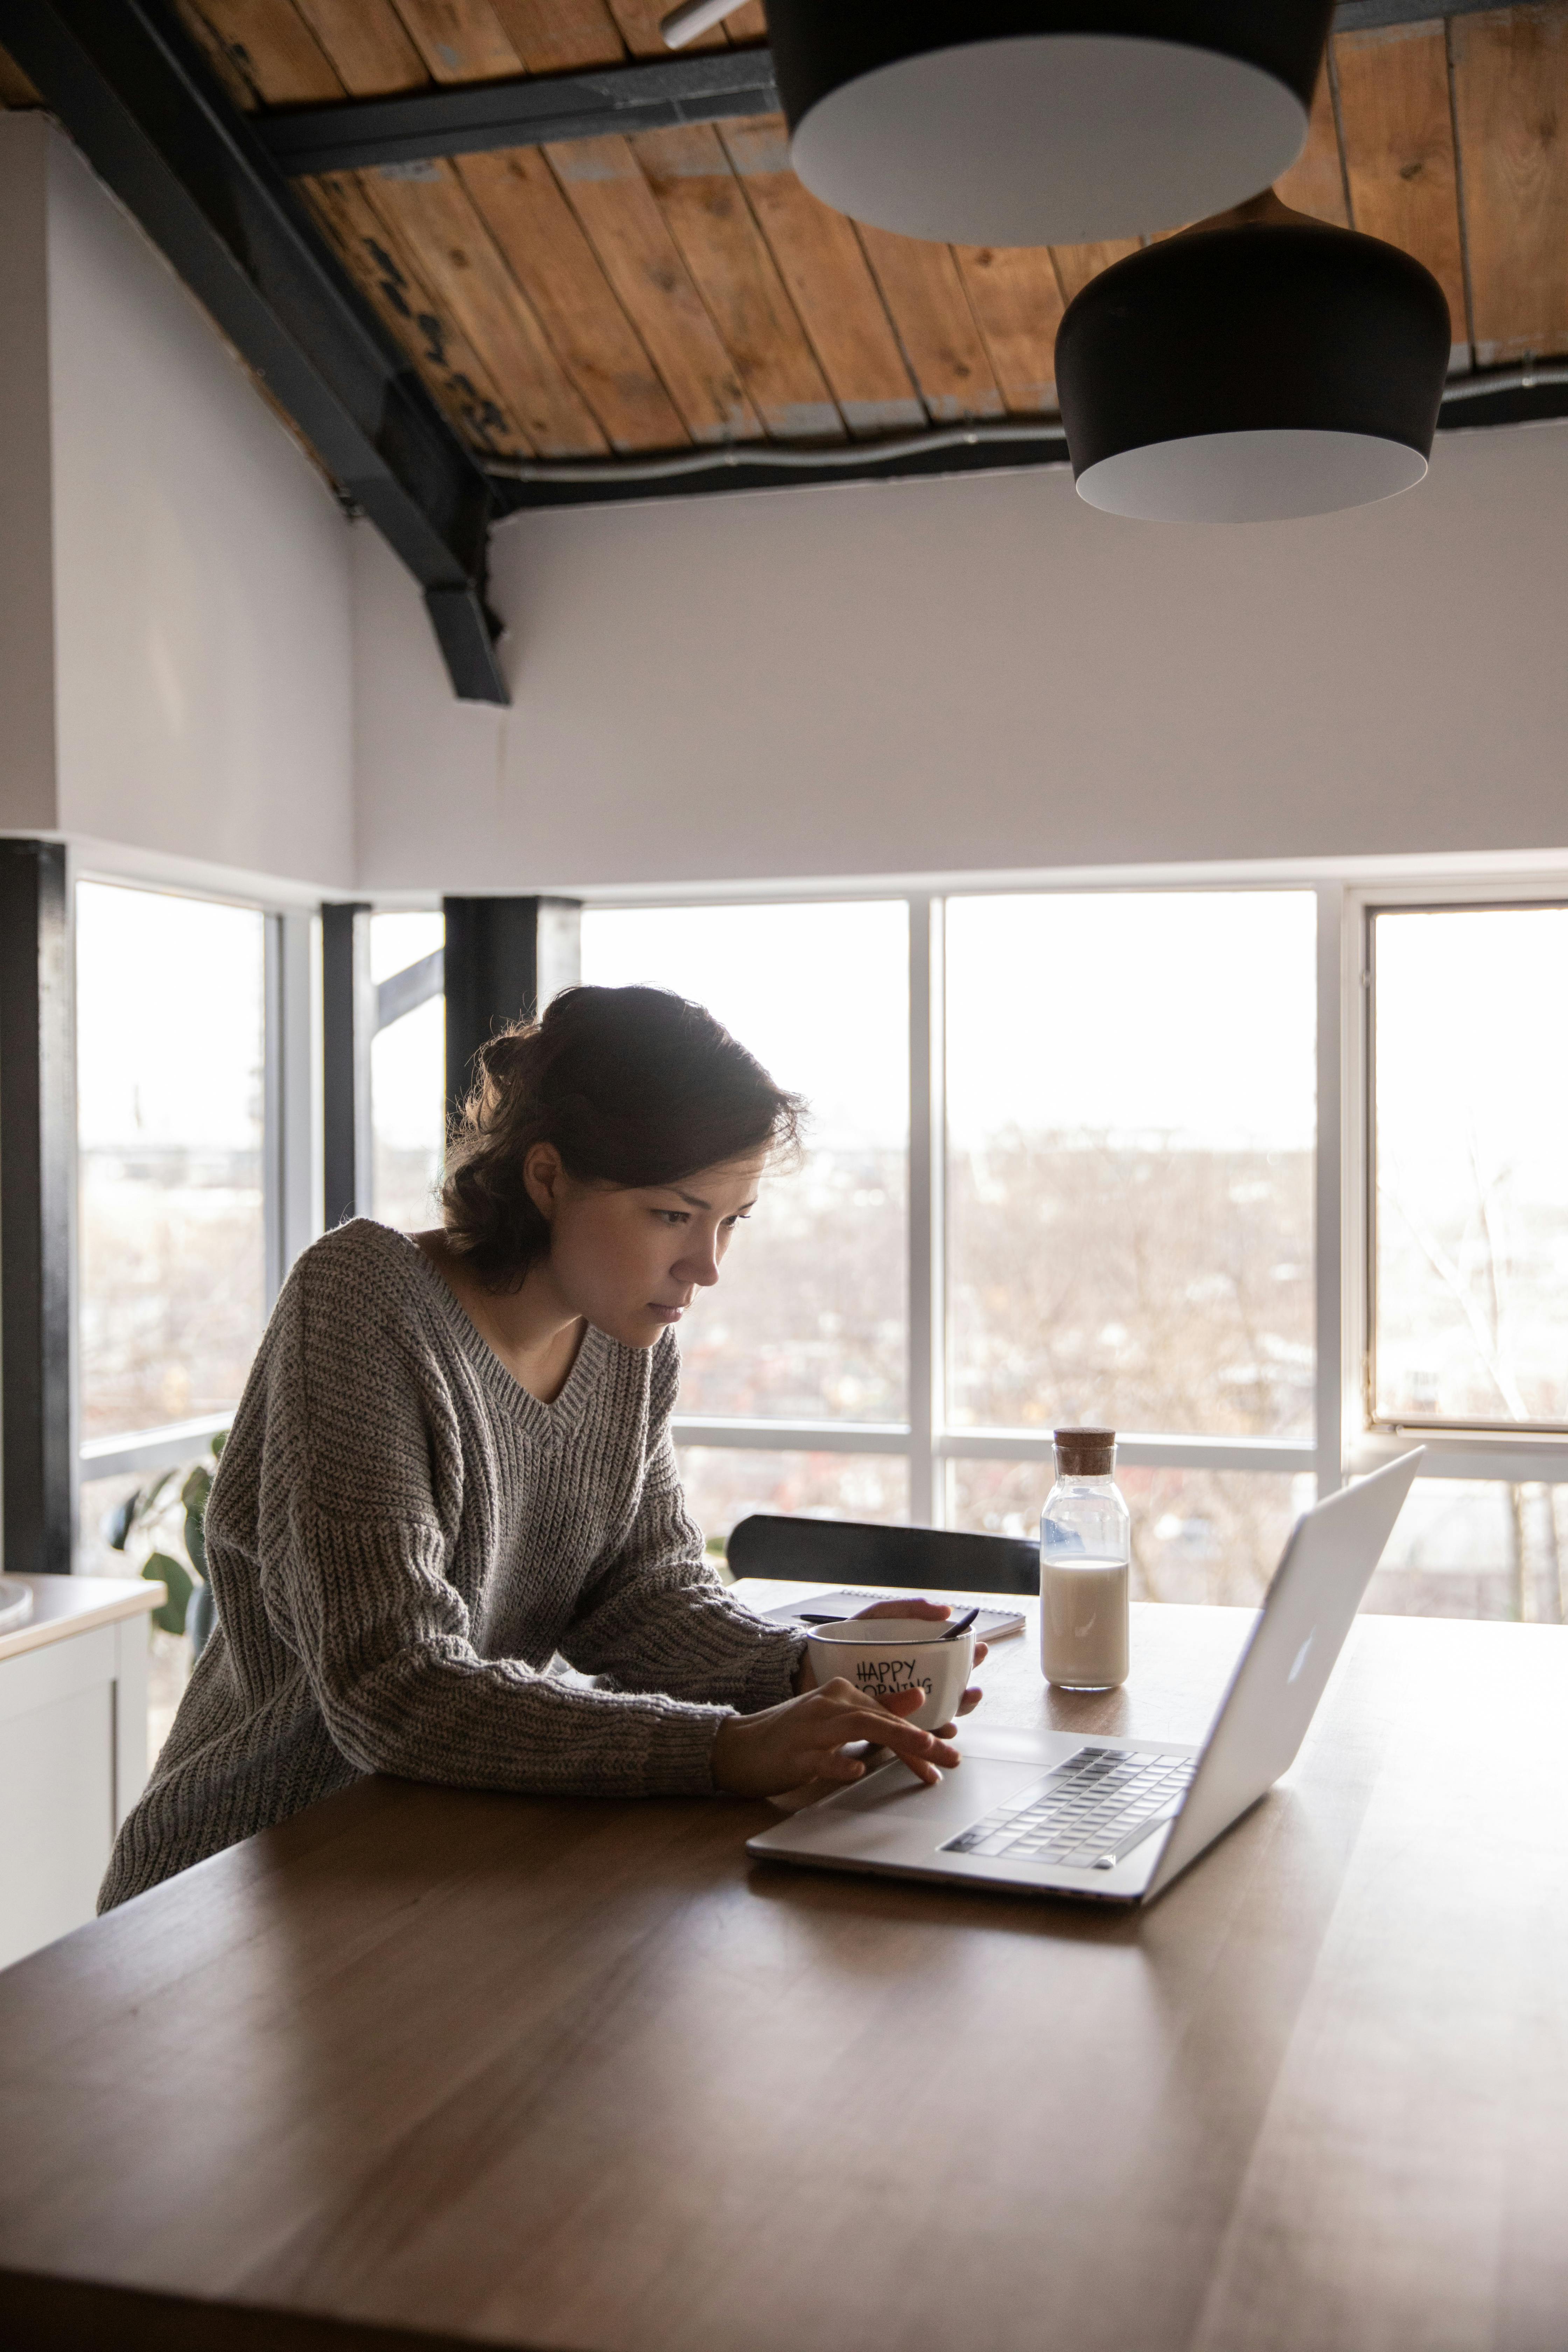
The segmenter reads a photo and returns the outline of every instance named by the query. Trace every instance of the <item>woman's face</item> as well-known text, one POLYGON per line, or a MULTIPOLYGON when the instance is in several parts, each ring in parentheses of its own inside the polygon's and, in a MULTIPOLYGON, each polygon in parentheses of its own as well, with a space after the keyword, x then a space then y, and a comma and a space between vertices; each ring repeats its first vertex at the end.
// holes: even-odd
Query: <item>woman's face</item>
POLYGON ((711 1286, 738 1225, 754 1205, 765 1160, 763 1154, 703 1170, 669 1187, 624 1188, 580 1181, 567 1174, 552 1147, 542 1144, 530 1153, 525 1171, 531 1194, 551 1225, 551 1249, 542 1273, 553 1286, 563 1307, 626 1345, 647 1348, 681 1318, 700 1289, 711 1286))

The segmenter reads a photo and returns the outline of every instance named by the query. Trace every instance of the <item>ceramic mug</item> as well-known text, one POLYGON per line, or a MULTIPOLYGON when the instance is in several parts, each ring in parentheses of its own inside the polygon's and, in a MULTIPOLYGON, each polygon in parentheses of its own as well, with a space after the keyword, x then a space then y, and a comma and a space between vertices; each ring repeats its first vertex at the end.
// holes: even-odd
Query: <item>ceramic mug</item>
POLYGON ((973 1626, 952 1640, 942 1640, 942 1623, 932 1619, 848 1619, 811 1629, 808 1645, 817 1685, 840 1676, 868 1699, 878 1699, 919 1687, 925 1695, 918 1710, 902 1718, 927 1731, 956 1720, 959 1705, 973 1672, 975 1644, 973 1626))

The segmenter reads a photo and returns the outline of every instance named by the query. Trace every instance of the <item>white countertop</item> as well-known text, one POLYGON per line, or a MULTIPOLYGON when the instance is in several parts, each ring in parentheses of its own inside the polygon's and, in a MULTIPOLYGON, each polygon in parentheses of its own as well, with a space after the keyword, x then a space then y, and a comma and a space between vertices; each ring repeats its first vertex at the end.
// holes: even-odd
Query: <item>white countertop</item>
POLYGON ((33 1613, 26 1622, 0 1637, 0 1660, 70 1637, 91 1628, 157 1609, 167 1596, 162 1583, 141 1579, 110 1580, 62 1574, 16 1576, 7 1571, 8 1580, 26 1586, 34 1595, 33 1613))

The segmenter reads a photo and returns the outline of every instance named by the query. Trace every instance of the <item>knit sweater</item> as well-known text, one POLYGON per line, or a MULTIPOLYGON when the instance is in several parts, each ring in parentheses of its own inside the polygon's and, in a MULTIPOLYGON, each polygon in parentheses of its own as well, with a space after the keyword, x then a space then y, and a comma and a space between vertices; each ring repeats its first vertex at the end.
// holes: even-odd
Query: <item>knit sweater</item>
POLYGON ((726 1595, 683 1505, 668 1429, 679 1370, 673 1331, 640 1350, 588 1328, 564 1388, 548 1406, 522 1388, 487 1345, 432 1264, 407 1237, 363 1219, 339 1228, 301 1255, 283 1289, 247 1386, 210 1494, 205 1539, 217 1616, 145 1793, 121 1830, 99 1903, 104 1910, 373 1771, 487 1790, 618 1796, 711 1791, 710 1750, 722 1721, 787 1698, 802 1643, 726 1595), (588 1687, 547 1671, 557 1654, 598 1682, 588 1687))

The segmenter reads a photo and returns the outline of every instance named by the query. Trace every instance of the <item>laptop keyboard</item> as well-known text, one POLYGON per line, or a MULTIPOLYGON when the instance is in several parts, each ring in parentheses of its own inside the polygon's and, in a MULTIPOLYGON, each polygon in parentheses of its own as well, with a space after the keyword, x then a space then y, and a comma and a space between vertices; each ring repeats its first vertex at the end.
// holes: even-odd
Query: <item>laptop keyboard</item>
POLYGON ((1053 1867, 1112 1868, 1145 1837, 1177 1812, 1199 1759, 1087 1745, 1075 1751, 1061 1765, 949 1841, 942 1850, 1053 1867))

